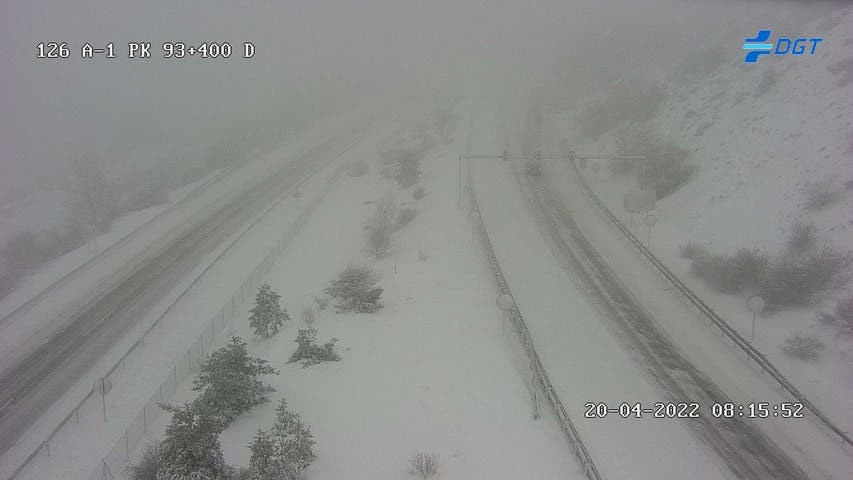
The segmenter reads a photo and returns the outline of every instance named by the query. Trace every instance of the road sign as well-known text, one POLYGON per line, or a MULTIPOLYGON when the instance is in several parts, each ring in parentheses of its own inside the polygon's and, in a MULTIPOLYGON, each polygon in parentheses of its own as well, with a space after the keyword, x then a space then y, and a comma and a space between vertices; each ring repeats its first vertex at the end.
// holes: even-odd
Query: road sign
POLYGON ((506 293, 502 293, 502 294, 498 296, 496 300, 496 304, 500 310, 505 311, 503 312, 509 311, 513 308, 514 304, 514 299, 510 294, 506 293))

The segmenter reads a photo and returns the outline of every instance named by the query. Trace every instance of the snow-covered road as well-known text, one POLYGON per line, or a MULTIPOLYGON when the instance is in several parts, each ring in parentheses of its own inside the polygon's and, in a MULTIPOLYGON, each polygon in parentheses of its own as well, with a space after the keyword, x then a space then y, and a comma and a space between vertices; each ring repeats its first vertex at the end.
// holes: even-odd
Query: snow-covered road
MULTIPOLYGON (((623 402, 651 405, 657 402, 668 402, 668 398, 644 373, 644 368, 633 355, 621 346, 583 290, 568 276, 540 233, 535 218, 507 165, 495 160, 472 161, 472 169, 483 213, 483 219, 489 229, 494 247, 520 308, 524 315, 540 356, 562 401, 604 478, 684 478, 707 479, 735 478, 723 461, 694 436, 686 425, 679 420, 654 418, 626 419, 609 415, 604 418, 586 419, 584 405, 589 402, 603 402, 616 407, 623 402)), ((505 144, 504 131, 499 110, 490 107, 489 111, 481 110, 476 118, 472 143, 473 153, 502 151, 505 144)))

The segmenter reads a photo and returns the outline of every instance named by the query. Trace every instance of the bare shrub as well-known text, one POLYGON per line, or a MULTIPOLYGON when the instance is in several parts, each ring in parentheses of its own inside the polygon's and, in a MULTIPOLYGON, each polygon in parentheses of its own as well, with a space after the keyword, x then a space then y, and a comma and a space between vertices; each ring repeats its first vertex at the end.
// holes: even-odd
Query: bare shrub
POLYGON ((817 311, 815 314, 815 319, 819 322, 824 325, 830 325, 836 322, 836 318, 833 314, 821 311, 817 311))
POLYGON ((24 230, 11 236, 7 241, 2 250, 2 255, 4 262, 13 269, 23 273, 29 273, 46 260, 45 259, 43 253, 39 247, 36 235, 32 230, 24 230))
POLYGON ((772 68, 769 68, 762 73, 758 82, 753 92, 753 97, 758 98, 769 92, 778 82, 778 76, 772 68))
POLYGON ((364 175, 369 172, 369 165, 363 160, 358 160, 348 165, 347 174, 353 177, 359 177, 364 175))
POLYGON ((417 187, 413 192, 413 200, 418 201, 425 197, 426 193, 426 192, 424 187, 417 187))
POLYGON ((786 338, 785 343, 779 346, 786 353, 796 358, 807 360, 815 360, 819 359, 821 351, 825 348, 825 344, 816 336, 806 336, 796 333, 786 338))
POLYGON ((416 452, 410 459, 410 467, 408 471, 410 475, 415 475, 427 480, 431 479, 437 474, 438 470, 439 458, 437 454, 433 453, 416 452))
POLYGON ((376 259, 380 259, 387 255, 391 247, 391 238, 389 232, 384 228, 378 226, 373 228, 372 228, 366 232, 366 242, 365 251, 371 255, 376 259))
POLYGON ((406 207, 401 209, 398 214, 397 219, 397 228, 403 227, 410 223, 418 214, 418 210, 411 208, 406 207))
POLYGON ((578 123, 580 127, 580 134, 593 140, 605 133, 627 123, 641 122, 650 118, 658 112, 666 96, 665 90, 660 86, 636 80, 630 80, 608 90, 607 94, 600 99, 591 103, 578 114, 578 123))
POLYGON ((312 325, 316 319, 315 310, 310 304, 305 306, 304 305, 301 315, 303 322, 308 325, 312 325))
POLYGON ((328 306, 329 302, 329 298, 324 296, 319 296, 314 298, 314 301, 318 307, 321 311, 326 309, 328 306))
POLYGON ((381 154, 380 159, 380 163, 387 166, 383 171, 385 176, 394 178, 401 187, 407 188, 417 183, 420 179, 422 175, 420 168, 421 157, 425 149, 422 144, 421 148, 415 149, 399 148, 386 151, 381 154))
POLYGON ((689 241, 680 247, 680 252, 682 257, 687 259, 694 260, 699 258, 708 254, 708 250, 704 247, 694 241, 689 241))
POLYGON ((853 334, 853 295, 837 301, 835 309, 835 318, 839 321, 839 325, 843 333, 853 334))
POLYGON ((817 230, 814 224, 808 224, 798 221, 793 226, 786 243, 787 251, 798 256, 805 253, 815 248, 818 238, 817 230))
MULTIPOLYGON (((671 140, 665 138, 658 132, 642 125, 621 129, 617 134, 617 145, 620 152, 629 155, 641 155, 646 157, 645 187, 655 189, 658 199, 663 198, 672 193, 688 182, 699 167, 687 163, 690 151, 671 140)), ((617 160, 610 164, 612 171, 617 174, 635 174, 639 183, 642 169, 642 160, 617 160)))
POLYGON ((389 233, 394 232, 398 208, 393 196, 390 192, 375 202, 374 210, 365 222, 363 229, 367 230, 382 229, 389 233))
POLYGON ((760 292, 769 306, 776 308, 807 305, 820 299, 820 295, 836 287, 843 285, 848 279, 848 272, 851 261, 851 256, 830 246, 825 246, 821 249, 798 256, 788 255, 781 255, 773 262, 761 284, 760 292))
POLYGON ((825 180, 810 184, 805 190, 805 208, 809 210, 820 210, 826 208, 835 203, 840 199, 841 191, 832 180, 825 180))

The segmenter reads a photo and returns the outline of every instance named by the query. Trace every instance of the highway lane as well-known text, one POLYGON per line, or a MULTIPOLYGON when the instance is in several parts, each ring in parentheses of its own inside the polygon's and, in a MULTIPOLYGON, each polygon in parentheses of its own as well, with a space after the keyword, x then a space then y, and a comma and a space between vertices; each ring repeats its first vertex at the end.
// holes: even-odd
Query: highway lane
POLYGON ((72 315, 64 328, 11 369, 0 381, 0 454, 11 447, 34 421, 79 378, 89 371, 102 355, 136 324, 139 318, 176 286, 212 251, 249 221, 263 208, 324 161, 339 156, 369 125, 361 125, 357 131, 321 143, 307 152, 287 162, 282 168, 239 196, 235 201, 212 212, 198 222, 197 226, 164 246, 152 259, 93 299, 72 315))

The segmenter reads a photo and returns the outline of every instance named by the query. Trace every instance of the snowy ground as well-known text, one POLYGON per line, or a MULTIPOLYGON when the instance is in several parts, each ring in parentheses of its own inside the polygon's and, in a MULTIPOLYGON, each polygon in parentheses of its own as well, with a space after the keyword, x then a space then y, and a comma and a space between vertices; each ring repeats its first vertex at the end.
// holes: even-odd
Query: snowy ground
MULTIPOLYGON (((745 298, 718 293, 690 274, 690 262, 680 256, 679 246, 693 240, 718 253, 732 253, 739 248, 757 247, 772 257, 782 249, 792 224, 798 220, 817 225, 822 241, 850 250, 853 245, 853 193, 845 183, 853 179, 853 126, 850 113, 853 108, 853 86, 849 64, 853 61, 848 45, 853 44, 853 8, 848 7, 819 22, 804 26, 802 31, 822 31, 825 47, 813 57, 790 57, 764 58, 756 65, 744 65, 739 57, 721 68, 704 83, 676 89, 652 124, 692 151, 690 161, 700 166, 697 174, 687 186, 659 202, 654 213, 659 219, 652 232, 652 251, 733 326, 749 338, 752 318, 745 306, 745 298), (808 186, 823 181, 840 192, 839 202, 816 212, 805 207, 808 186), (757 87, 765 78, 773 79, 766 90, 757 87)), ((814 315, 819 309, 831 313, 837 300, 852 293, 849 285, 843 290, 834 292, 814 307, 791 309, 759 317, 755 345, 803 392, 845 430, 853 432, 853 375, 853 337, 837 335, 837 328, 819 323, 814 315), (791 333, 816 335, 827 345, 819 361, 799 360, 784 353, 779 347, 791 333)), ((603 201, 629 225, 629 217, 621 208, 622 193, 632 188, 630 181, 612 176, 604 164, 596 181, 589 168, 585 173, 603 201)), ((613 151, 606 140, 594 145, 577 145, 576 151, 613 151)), ((571 139, 571 116, 565 116, 557 126, 564 138, 571 139)), ((641 227, 640 239, 646 239, 645 227, 641 227)))
MULTIPOLYGON (((470 227, 456 204, 456 159, 459 143, 435 153, 423 162, 427 197, 416 203, 411 198, 411 189, 396 193, 397 200, 421 210, 412 223, 395 233, 393 251, 387 258, 374 262, 364 255, 362 221, 373 209, 369 202, 398 187, 372 173, 360 178, 345 177, 266 280, 279 291, 295 322, 269 341, 250 343, 250 353, 268 359, 282 374, 269 379, 278 389, 271 402, 236 420, 221 436, 227 462, 247 466, 249 453, 246 445, 258 429, 271 426, 274 406, 281 397, 310 425, 317 441, 318 460, 307 472, 312 479, 362 478, 405 479, 409 456, 419 450, 439 453, 441 478, 581 478, 581 473, 552 415, 546 411, 537 422, 532 419, 530 394, 525 381, 528 369, 514 337, 501 335, 500 315, 495 306, 496 288, 480 251, 471 244, 470 227), (286 362, 294 349, 301 308, 311 303, 337 272, 352 263, 371 264, 382 277, 384 308, 375 314, 335 314, 331 309, 317 313, 318 340, 337 337, 343 361, 306 368, 286 362), (429 261, 418 261, 418 247, 429 249, 429 261)), ((241 320, 236 320, 237 334, 250 339, 247 303, 241 320)), ((186 383, 174 401, 192 399, 186 383)), ((151 438, 158 438, 168 419, 164 416, 151 438)), ((359 153, 370 162, 378 156, 377 150, 359 153)))

